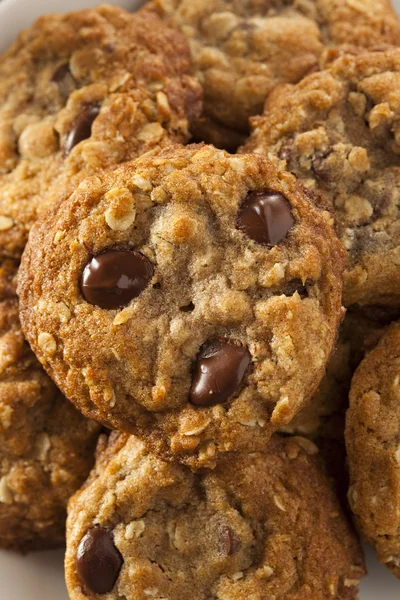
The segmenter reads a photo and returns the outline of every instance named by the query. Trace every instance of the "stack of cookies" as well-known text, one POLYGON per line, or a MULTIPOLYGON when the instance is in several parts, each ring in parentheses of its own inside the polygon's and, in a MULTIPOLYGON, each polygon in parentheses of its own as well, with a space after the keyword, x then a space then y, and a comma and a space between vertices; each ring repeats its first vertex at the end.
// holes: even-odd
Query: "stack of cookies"
POLYGON ((64 544, 66 519, 66 578, 70 600, 356 600, 358 583, 366 572, 359 532, 376 548, 379 557, 400 579, 400 320, 400 47, 400 25, 388 0, 151 0, 136 14, 109 6, 39 19, 0 59, 0 547, 25 551, 64 544))

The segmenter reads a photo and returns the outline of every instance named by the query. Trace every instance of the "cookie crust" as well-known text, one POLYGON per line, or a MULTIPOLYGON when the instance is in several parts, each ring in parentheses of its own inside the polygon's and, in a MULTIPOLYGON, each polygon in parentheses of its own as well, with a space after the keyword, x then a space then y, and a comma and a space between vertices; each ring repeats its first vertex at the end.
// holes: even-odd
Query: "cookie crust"
POLYGON ((95 445, 100 431, 99 425, 84 418, 61 394, 42 368, 23 337, 18 316, 18 302, 15 291, 17 266, 10 261, 1 261, 0 267, 0 547, 24 552, 58 546, 64 544, 67 501, 83 482, 89 473, 93 463, 95 445))
POLYGON ((385 51, 367 52, 343 56, 326 69, 308 76, 296 86, 281 86, 271 95, 266 104, 264 115, 253 120, 253 133, 242 152, 257 152, 279 160, 283 166, 300 178, 304 184, 335 213, 337 233, 347 250, 348 257, 344 280, 344 306, 378 304, 398 306, 400 284, 398 262, 398 249, 400 237, 399 201, 400 167, 399 124, 400 105, 397 94, 400 77, 400 50, 395 48, 385 51))
POLYGON ((400 579, 400 469, 399 446, 400 413, 399 364, 400 342, 400 327, 398 323, 393 325, 383 337, 375 349, 370 352, 360 365, 353 377, 350 394, 350 408, 347 414, 346 439, 351 481, 348 497, 358 525, 363 535, 377 550, 379 560, 385 564, 400 579))
POLYGON ((97 8, 60 15, 47 15, 40 18, 32 27, 21 33, 17 40, 0 60, 0 255, 19 258, 26 242, 30 227, 42 210, 57 199, 61 192, 90 174, 133 158, 140 154, 171 141, 184 142, 189 139, 189 123, 201 111, 201 92, 199 84, 187 74, 190 66, 189 48, 182 35, 167 27, 154 15, 138 13, 131 14, 115 7, 103 5, 97 8))
POLYGON ((266 433, 291 420, 312 395, 324 373, 342 315, 340 299, 343 249, 331 230, 328 214, 313 207, 292 175, 277 171, 267 159, 255 156, 233 156, 209 146, 193 146, 165 149, 157 156, 143 157, 116 170, 84 181, 71 196, 54 209, 33 230, 24 256, 20 279, 21 317, 26 335, 43 364, 60 388, 83 412, 111 426, 142 436, 154 451, 197 468, 214 465, 219 453, 242 447, 254 448, 266 433), (112 248, 140 251, 154 266, 153 276, 141 294, 124 308, 109 311, 85 301, 80 288, 81 274, 91 257, 112 248), (209 341, 223 338, 248 349, 251 365, 246 369, 243 381, 228 402, 203 408, 188 401, 192 375, 200 349, 209 341), (294 223, 286 238, 270 248, 253 240, 237 227, 238 211, 248 194, 270 190, 285 195, 294 223), (48 338, 53 341, 49 350, 42 341, 48 338), (64 322, 57 313, 69 313, 64 322))
POLYGON ((301 2, 273 0, 154 0, 145 6, 157 12, 169 23, 184 33, 190 43, 194 64, 194 71, 204 86, 206 115, 218 123, 237 130, 248 131, 248 118, 261 113, 264 102, 269 93, 279 84, 297 82, 310 71, 317 68, 326 48, 342 46, 372 47, 376 45, 389 44, 397 45, 400 35, 400 27, 396 14, 388 0, 363 0, 360 4, 348 0, 305 0, 301 2))
POLYGON ((341 508, 312 443, 303 438, 273 438, 257 453, 233 453, 223 456, 215 470, 195 475, 184 467, 165 462, 146 452, 145 447, 137 438, 113 434, 107 449, 100 454, 97 464, 85 487, 74 496, 69 505, 66 564, 66 578, 71 600, 93 599, 102 597, 90 591, 77 572, 77 550, 82 539, 93 526, 105 528, 120 554, 122 562, 114 584, 107 597, 111 600, 124 596, 127 600, 150 596, 175 600, 187 597, 194 600, 231 598, 261 600, 271 596, 279 600, 351 600, 357 598, 357 584, 365 573, 362 551, 351 525, 341 508))

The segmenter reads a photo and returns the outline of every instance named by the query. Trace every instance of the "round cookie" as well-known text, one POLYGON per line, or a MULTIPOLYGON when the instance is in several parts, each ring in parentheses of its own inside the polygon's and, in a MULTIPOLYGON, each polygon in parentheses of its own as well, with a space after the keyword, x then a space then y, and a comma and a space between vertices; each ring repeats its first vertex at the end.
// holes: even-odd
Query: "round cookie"
POLYGON ((348 600, 357 598, 357 584, 365 573, 362 549, 351 525, 341 508, 312 443, 303 438, 281 438, 273 436, 260 453, 227 453, 220 460, 215 470, 195 475, 184 467, 165 462, 146 451, 143 443, 133 436, 112 434, 111 441, 100 457, 85 487, 76 494, 70 502, 67 529, 66 577, 70 600, 97 599, 106 593, 107 600, 147 598, 206 600, 210 599, 261 600, 272 597, 276 600, 348 600))
POLYGON ((189 48, 182 35, 164 25, 154 14, 130 14, 115 7, 103 5, 95 9, 60 15, 46 15, 25 31, 0 59, 0 255, 20 258, 30 227, 44 207, 53 202, 68 185, 74 186, 84 177, 110 166, 123 162, 171 141, 184 142, 189 138, 189 121, 199 114, 201 107, 201 92, 199 84, 187 75, 190 64, 189 48))
POLYGON ((15 291, 16 266, 10 261, 2 261, 0 265, 0 547, 24 552, 60 545, 64 542, 65 534, 66 506, 68 499, 79 487, 88 475, 93 465, 94 451, 100 429, 99 425, 85 419, 60 393, 41 367, 23 337, 18 316, 18 302, 15 291))
POLYGON ((400 324, 394 324, 362 362, 353 377, 350 394, 350 408, 347 415, 346 430, 346 442, 351 481, 348 498, 357 523, 363 535, 377 550, 379 560, 387 565, 398 578, 400 578, 400 391, 399 383, 400 379, 400 324))
POLYGON ((265 99, 275 86, 281 83, 296 83, 310 70, 317 68, 326 46, 353 45, 367 47, 385 44, 397 45, 400 35, 400 25, 389 0, 363 0, 357 3, 351 0, 305 0, 300 2, 293 0, 153 0, 147 6, 156 11, 170 24, 183 32, 190 42, 195 72, 204 87, 206 115, 221 125, 247 132, 249 117, 261 113, 265 99))
POLYGON ((321 196, 323 200, 335 213, 337 232, 348 252, 347 267, 344 278, 344 305, 367 304, 399 305, 400 273, 399 262, 400 226, 399 208, 400 164, 400 104, 397 93, 400 80, 400 50, 396 48, 390 50, 347 55, 337 60, 327 69, 309 76, 295 86, 281 86, 268 99, 263 117, 253 119, 253 134, 242 152, 254 152, 281 159, 281 165, 296 175, 314 193, 321 196))
POLYGON ((194 468, 214 465, 219 452, 256 447, 278 426, 289 422, 313 394, 322 377, 333 346, 341 316, 341 287, 344 252, 329 223, 329 215, 312 206, 293 176, 276 170, 263 156, 233 156, 207 145, 167 148, 157 156, 144 157, 110 172, 85 180, 70 197, 54 208, 33 230, 23 258, 19 288, 23 326, 32 347, 61 390, 85 413, 110 426, 140 435, 161 456, 188 463, 194 468))

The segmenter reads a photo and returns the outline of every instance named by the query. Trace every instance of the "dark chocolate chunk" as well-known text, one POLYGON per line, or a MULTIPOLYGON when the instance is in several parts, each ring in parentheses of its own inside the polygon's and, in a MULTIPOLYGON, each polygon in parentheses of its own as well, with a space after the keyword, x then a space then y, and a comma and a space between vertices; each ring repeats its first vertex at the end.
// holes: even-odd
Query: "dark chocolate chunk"
POLYGON ((92 258, 83 271, 81 282, 81 288, 83 296, 89 303, 105 309, 117 309, 127 305, 130 301, 138 296, 147 286, 153 275, 153 265, 144 255, 136 251, 116 250, 109 250, 92 258))
POLYGON ((225 525, 221 529, 221 536, 223 548, 223 553, 227 555, 227 556, 231 556, 235 554, 240 550, 241 544, 240 540, 235 533, 230 527, 225 525))
POLYGON ((113 588, 118 577, 124 560, 115 545, 110 531, 96 524, 93 528, 89 529, 81 541, 78 548, 76 558, 78 574, 84 585, 90 592, 98 594, 104 594, 110 592, 113 588))
POLYGON ((73 125, 71 130, 68 135, 64 148, 64 155, 66 156, 70 153, 74 146, 85 139, 89 138, 91 135, 92 124, 100 112, 100 106, 97 104, 92 104, 84 107, 73 125))
POLYGON ((269 192, 249 192, 241 207, 238 217, 237 226, 241 230, 252 239, 259 243, 270 246, 274 246, 280 243, 287 235, 289 231, 294 225, 294 219, 292 214, 290 205, 286 198, 279 192, 267 191, 269 192))
POLYGON ((247 368, 250 364, 251 358, 249 351, 244 347, 227 340, 220 339, 207 342, 200 351, 196 361, 190 394, 190 399, 193 404, 200 406, 212 406, 226 401, 236 392, 242 381, 247 368))

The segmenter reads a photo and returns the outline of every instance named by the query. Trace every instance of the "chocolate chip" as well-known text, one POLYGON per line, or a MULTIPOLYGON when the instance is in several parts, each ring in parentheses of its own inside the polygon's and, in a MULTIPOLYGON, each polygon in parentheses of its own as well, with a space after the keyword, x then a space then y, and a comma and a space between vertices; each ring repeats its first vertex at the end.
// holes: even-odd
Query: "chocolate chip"
POLYGON ((235 533, 231 528, 227 526, 223 526, 221 529, 221 536, 223 547, 223 551, 227 556, 231 556, 235 554, 240 550, 241 544, 240 540, 235 533))
POLYGON ((80 542, 76 555, 77 569, 79 576, 86 587, 92 592, 98 594, 103 594, 111 592, 119 575, 124 560, 115 545, 111 533, 107 530, 97 524, 87 532, 80 542))
POLYGON ((52 76, 51 81, 57 85, 60 94, 62 98, 66 99, 70 94, 76 87, 76 83, 74 78, 70 70, 69 63, 67 62, 60 65, 54 72, 52 76))
POLYGON ((329 167, 329 163, 327 159, 328 159, 333 152, 333 150, 329 150, 315 157, 312 161, 312 169, 315 176, 322 182, 328 183, 331 181, 332 177, 331 171, 329 167))
POLYGON ((182 312, 192 312, 194 310, 195 306, 193 303, 194 302, 189 302, 187 305, 179 307, 182 312))
POLYGON ((304 285, 301 280, 296 278, 285 284, 282 291, 285 296, 293 296, 297 292, 302 299, 308 297, 308 291, 307 286, 313 285, 313 281, 307 280, 304 285))
POLYGON ((100 112, 100 106, 97 104, 92 104, 84 107, 73 125, 65 143, 64 150, 64 155, 67 157, 75 145, 91 136, 91 131, 93 122, 100 112))
POLYGON ((239 387, 243 379, 246 370, 250 363, 251 357, 247 348, 225 340, 211 340, 205 344, 198 354, 195 366, 190 393, 190 399, 193 404, 206 407, 222 403, 229 399, 239 387))
POLYGON ((55 83, 58 83, 62 81, 69 75, 71 75, 70 68, 69 69, 69 64, 68 62, 60 65, 55 71, 52 76, 51 81, 55 83))
POLYGON ((150 261, 142 254, 136 251, 110 250, 92 258, 83 271, 81 282, 81 288, 83 296, 89 303, 105 309, 117 309, 126 305, 146 288, 153 275, 153 267, 150 261))
POLYGON ((285 238, 287 234, 294 224, 294 220, 291 211, 290 205, 286 198, 279 192, 267 191, 269 192, 249 192, 239 212, 237 226, 241 230, 256 242, 270 246, 275 246, 285 238))

